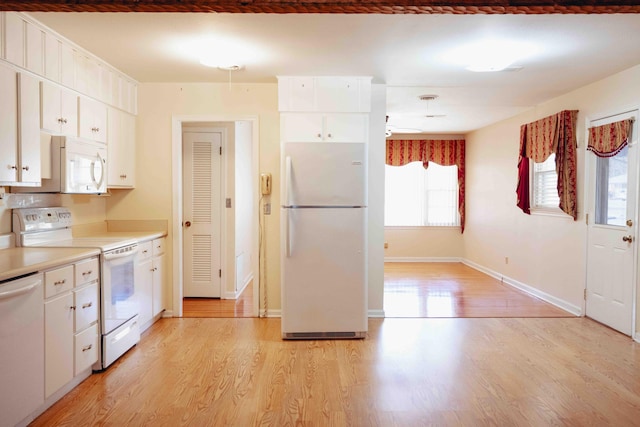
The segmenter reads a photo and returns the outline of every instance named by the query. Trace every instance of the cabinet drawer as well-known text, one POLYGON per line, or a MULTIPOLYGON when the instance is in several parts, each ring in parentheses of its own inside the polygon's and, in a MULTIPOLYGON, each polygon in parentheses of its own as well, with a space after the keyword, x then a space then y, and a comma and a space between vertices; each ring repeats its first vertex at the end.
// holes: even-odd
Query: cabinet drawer
POLYGON ((141 261, 150 258, 154 253, 154 248, 153 241, 145 241, 147 242, 143 242, 138 245, 138 261, 141 261))
POLYGON ((97 321, 98 317, 98 283, 90 285, 79 290, 74 291, 75 317, 75 331, 77 332, 82 330, 93 323, 97 321))
POLYGON ((76 263, 75 266, 75 280, 76 286, 80 286, 83 284, 92 282, 98 280, 99 276, 99 263, 98 258, 93 258, 88 260, 76 263))
POLYGON ((74 265, 70 265, 65 267, 50 271, 45 272, 45 298, 49 298, 67 291, 73 288, 74 284, 74 265))
POLYGON ((75 335, 75 370, 74 375, 77 375, 88 368, 90 368, 98 359, 99 340, 98 327, 97 324, 90 327, 82 332, 75 335))
POLYGON ((163 254, 165 251, 165 239, 163 238, 159 238, 161 239, 157 239, 153 240, 153 256, 157 256, 163 254))

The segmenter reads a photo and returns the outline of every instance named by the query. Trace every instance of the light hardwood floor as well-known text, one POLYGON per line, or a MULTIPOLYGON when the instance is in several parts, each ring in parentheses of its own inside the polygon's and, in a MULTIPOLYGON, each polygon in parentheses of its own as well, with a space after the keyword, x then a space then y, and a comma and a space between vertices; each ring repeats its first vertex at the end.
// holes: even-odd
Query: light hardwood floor
MULTIPOLYGON (((530 295, 518 290, 461 263, 385 263, 384 292, 384 308, 386 317, 573 317, 573 315, 530 295)), ((198 298, 184 298, 183 303, 183 317, 253 317, 253 283, 249 283, 238 300, 198 298)))
POLYGON ((570 313, 517 289, 461 263, 385 263, 384 272, 384 309, 386 317, 575 317, 570 313))
POLYGON ((640 423, 640 345, 628 338, 586 318, 522 319, 371 319, 368 339, 345 341, 281 341, 279 319, 175 319, 161 319, 142 336, 142 341, 106 371, 89 378, 33 422, 33 426, 350 426, 547 426, 558 425, 631 426, 640 423))
POLYGON ((202 317, 208 318, 247 317, 254 317, 253 306, 253 282, 250 282, 245 288, 238 299, 234 300, 230 299, 194 298, 183 298, 183 317, 193 318, 202 317))

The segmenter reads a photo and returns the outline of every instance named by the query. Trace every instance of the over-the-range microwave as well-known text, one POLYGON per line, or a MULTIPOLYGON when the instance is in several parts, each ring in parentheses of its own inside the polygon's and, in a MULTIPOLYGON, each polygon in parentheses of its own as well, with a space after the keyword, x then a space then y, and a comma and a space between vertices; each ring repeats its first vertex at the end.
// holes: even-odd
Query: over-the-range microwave
MULTIPOLYGON (((50 136, 51 179, 43 178, 41 187, 14 187, 13 191, 22 193, 27 192, 81 194, 99 194, 106 193, 107 167, 107 150, 105 144, 67 136, 50 136)), ((47 157, 46 152, 47 148, 46 139, 50 137, 44 133, 42 136, 45 140, 43 152, 43 160, 47 157)))

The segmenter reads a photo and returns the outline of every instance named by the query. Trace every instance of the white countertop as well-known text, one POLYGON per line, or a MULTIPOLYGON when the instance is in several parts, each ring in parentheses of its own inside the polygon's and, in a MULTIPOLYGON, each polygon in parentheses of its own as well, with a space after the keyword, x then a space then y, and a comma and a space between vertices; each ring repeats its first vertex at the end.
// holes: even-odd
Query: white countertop
POLYGON ((58 266, 75 262, 92 256, 96 256, 100 254, 100 249, 84 248, 51 248, 29 247, 19 247, 0 250, 0 281, 2 281, 24 275, 53 268, 58 266))
MULTIPOLYGON (((75 262, 79 260, 100 254, 100 250, 91 248, 55 247, 57 248, 35 247, 18 247, 0 250, 0 281, 14 278, 19 276, 49 269, 58 266, 75 262)), ((166 233, 161 231, 145 231, 141 232, 129 231, 124 232, 103 232, 82 237, 101 238, 122 238, 123 240, 134 239, 140 242, 147 241, 166 236, 166 233)))

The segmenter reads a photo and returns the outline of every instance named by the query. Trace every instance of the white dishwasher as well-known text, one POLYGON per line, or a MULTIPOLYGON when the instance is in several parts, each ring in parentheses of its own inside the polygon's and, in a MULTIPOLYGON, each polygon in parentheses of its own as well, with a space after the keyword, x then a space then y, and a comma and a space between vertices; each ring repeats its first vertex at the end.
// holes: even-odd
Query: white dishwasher
POLYGON ((21 422, 44 402, 44 330, 43 277, 42 272, 17 279, 0 282, 0 415, 0 427, 13 426, 21 422))

